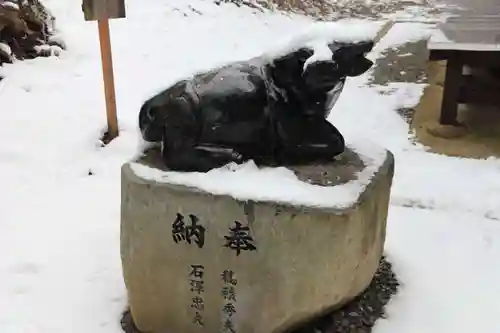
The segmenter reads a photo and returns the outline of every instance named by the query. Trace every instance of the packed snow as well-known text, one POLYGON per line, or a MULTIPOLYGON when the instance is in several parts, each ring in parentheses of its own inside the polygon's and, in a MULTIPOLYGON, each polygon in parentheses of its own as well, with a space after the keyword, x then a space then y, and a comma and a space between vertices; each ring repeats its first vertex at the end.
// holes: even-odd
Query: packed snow
POLYGON ((5 8, 10 8, 15 10, 19 10, 19 7, 17 3, 7 0, 3 0, 1 1, 0 2, 0 6, 1 6, 5 8))
MULTIPOLYGON (((0 333, 120 333, 119 318, 126 305, 126 293, 122 278, 119 251, 120 166, 135 156, 140 143, 137 122, 138 110, 145 99, 186 75, 231 61, 251 58, 273 47, 276 42, 311 26, 311 20, 300 16, 265 13, 252 9, 230 5, 217 6, 205 0, 165 0, 131 1, 127 3, 128 19, 111 21, 118 108, 121 136, 103 149, 96 142, 106 124, 96 23, 83 21, 80 5, 68 0, 45 0, 58 20, 58 26, 68 47, 60 56, 19 62, 0 68, 0 97, 0 181, 2 185, 2 201, 0 211, 0 333)), ((396 171, 391 198, 386 249, 403 284, 400 292, 388 306, 388 316, 377 323, 374 333, 500 332, 500 302, 497 296, 500 291, 500 162, 496 159, 476 160, 447 157, 430 153, 423 146, 412 144, 405 121, 393 110, 416 103, 424 86, 410 83, 391 84, 387 87, 369 86, 368 74, 349 80, 330 117, 349 142, 368 140, 393 152, 396 159, 396 171)), ((381 56, 384 49, 396 47, 411 39, 429 37, 431 25, 402 23, 395 25, 371 54, 372 59, 381 56)))
POLYGON ((239 165, 233 163, 221 168, 212 170, 206 173, 165 172, 142 164, 133 162, 129 165, 134 174, 145 180, 176 185, 183 185, 217 195, 227 195, 240 200, 269 201, 292 205, 340 209, 354 206, 376 173, 380 170, 387 158, 387 151, 369 141, 359 141, 349 143, 347 147, 359 155, 365 166, 362 170, 355 175, 355 179, 340 185, 328 187, 306 183, 300 180, 294 172, 284 167, 272 168, 260 168, 252 161, 239 165))
MULTIPOLYGON (((495 35, 491 33, 491 37, 483 40, 465 39, 450 40, 443 31, 439 29, 434 33, 432 35, 429 41, 429 48, 436 50, 446 50, 450 49, 468 51, 500 51, 500 41, 497 40, 495 35)), ((487 28, 495 32, 495 27, 498 31, 500 27, 498 27, 491 26, 487 28)))
POLYGON ((0 51, 4 52, 5 54, 9 55, 11 54, 11 50, 10 46, 4 43, 0 42, 0 51))

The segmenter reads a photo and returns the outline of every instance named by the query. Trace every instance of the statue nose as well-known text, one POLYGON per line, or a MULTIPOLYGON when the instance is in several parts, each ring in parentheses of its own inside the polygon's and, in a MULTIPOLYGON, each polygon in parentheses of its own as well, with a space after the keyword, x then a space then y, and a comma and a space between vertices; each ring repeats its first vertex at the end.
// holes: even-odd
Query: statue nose
POLYGON ((304 111, 304 115, 307 116, 313 116, 317 114, 317 113, 314 109, 310 108, 305 110, 304 111))

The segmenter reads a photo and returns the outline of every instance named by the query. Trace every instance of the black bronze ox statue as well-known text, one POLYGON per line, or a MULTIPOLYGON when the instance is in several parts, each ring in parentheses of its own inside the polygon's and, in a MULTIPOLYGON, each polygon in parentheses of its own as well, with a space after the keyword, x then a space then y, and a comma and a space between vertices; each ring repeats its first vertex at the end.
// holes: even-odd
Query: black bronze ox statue
POLYGON ((374 64, 364 56, 373 48, 373 42, 342 43, 334 42, 328 45, 332 53, 331 59, 305 63, 315 52, 310 48, 305 47, 269 61, 263 56, 244 62, 233 63, 179 82, 145 102, 139 113, 139 125, 144 141, 162 143, 162 157, 165 164, 170 170, 203 172, 234 162, 239 163, 252 159, 258 164, 273 165, 292 165, 331 160, 345 150, 344 136, 326 119, 343 88, 346 77, 358 76, 366 72, 374 64))

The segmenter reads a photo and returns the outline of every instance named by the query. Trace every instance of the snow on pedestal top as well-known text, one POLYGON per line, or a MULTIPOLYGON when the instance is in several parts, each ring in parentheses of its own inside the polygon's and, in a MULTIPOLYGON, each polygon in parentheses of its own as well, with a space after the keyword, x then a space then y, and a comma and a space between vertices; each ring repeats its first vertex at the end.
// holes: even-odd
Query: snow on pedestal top
POLYGON ((11 55, 12 52, 10 46, 8 44, 1 42, 0 43, 0 51, 1 51, 8 55, 11 55))
POLYGON ((224 167, 212 170, 206 173, 164 171, 136 162, 130 163, 130 167, 136 176, 149 181, 168 184, 185 186, 216 195, 228 195, 238 200, 269 201, 297 206, 303 206, 339 209, 349 207, 356 203, 373 177, 383 165, 387 158, 387 150, 366 141, 360 141, 346 145, 360 157, 364 164, 364 168, 356 174, 354 179, 343 184, 332 186, 325 186, 310 184, 299 179, 293 171, 285 167, 258 167, 251 161, 240 165, 230 164, 224 167))

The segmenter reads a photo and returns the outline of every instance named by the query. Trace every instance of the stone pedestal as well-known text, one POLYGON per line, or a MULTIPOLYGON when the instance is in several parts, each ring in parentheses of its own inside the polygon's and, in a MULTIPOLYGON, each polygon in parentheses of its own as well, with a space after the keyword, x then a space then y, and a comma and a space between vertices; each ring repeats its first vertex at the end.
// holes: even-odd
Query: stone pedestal
POLYGON ((206 174, 186 174, 163 171, 156 151, 150 151, 142 159, 124 165, 122 171, 121 251, 124 275, 132 315, 138 328, 144 332, 216 333, 221 332, 256 333, 278 332, 292 327, 312 317, 340 306, 362 292, 372 280, 383 251, 389 198, 394 166, 393 155, 389 152, 360 145, 363 149, 349 150, 333 164, 290 168, 297 177, 283 169, 259 170, 251 165, 229 170, 214 170, 206 174), (238 190, 238 180, 250 182, 254 187, 250 191, 238 190), (283 197, 278 191, 283 180, 283 197), (269 185, 276 178, 277 189, 269 185), (276 170, 276 177, 268 175, 276 170))

